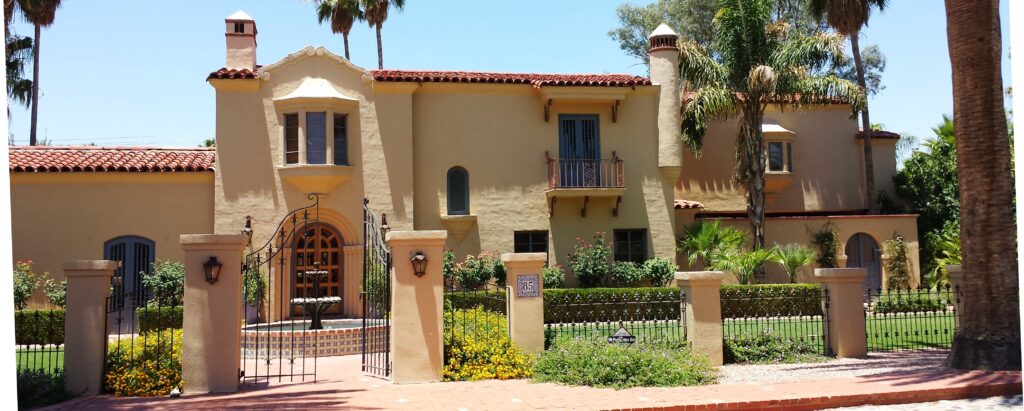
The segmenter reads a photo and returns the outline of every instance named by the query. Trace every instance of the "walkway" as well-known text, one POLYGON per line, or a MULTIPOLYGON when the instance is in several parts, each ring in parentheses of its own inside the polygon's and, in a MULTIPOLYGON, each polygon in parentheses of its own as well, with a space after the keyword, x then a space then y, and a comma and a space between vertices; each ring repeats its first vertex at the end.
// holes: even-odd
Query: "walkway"
POLYGON ((118 398, 103 396, 75 400, 50 409, 177 409, 188 410, 233 408, 240 409, 302 409, 333 408, 367 410, 398 409, 422 411, 433 410, 609 409, 812 409, 873 404, 934 401, 972 397, 1021 394, 1021 373, 960 372, 924 367, 923 371, 885 371, 870 375, 806 379, 765 383, 731 383, 700 387, 666 388, 641 388, 622 390, 570 387, 521 381, 494 381, 398 385, 362 374, 359 370, 359 356, 321 358, 318 364, 320 379, 317 383, 274 384, 264 389, 250 390, 228 395, 204 395, 179 398, 118 398))

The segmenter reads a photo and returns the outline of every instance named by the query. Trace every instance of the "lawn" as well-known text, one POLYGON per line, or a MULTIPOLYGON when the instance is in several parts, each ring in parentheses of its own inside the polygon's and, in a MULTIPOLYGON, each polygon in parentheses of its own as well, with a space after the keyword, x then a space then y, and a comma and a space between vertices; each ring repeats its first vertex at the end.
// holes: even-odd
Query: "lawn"
POLYGON ((545 324, 547 342, 554 344, 564 341, 570 341, 575 338, 588 338, 592 336, 608 337, 615 333, 620 327, 624 327, 632 335, 638 338, 653 337, 682 338, 686 335, 682 322, 671 320, 659 320, 657 321, 633 322, 577 323, 573 324, 545 324))
POLYGON ((58 348, 46 348, 41 351, 40 349, 24 350, 20 349, 16 351, 16 361, 18 370, 43 370, 52 371, 55 369, 62 369, 64 364, 64 348, 62 346, 58 348))

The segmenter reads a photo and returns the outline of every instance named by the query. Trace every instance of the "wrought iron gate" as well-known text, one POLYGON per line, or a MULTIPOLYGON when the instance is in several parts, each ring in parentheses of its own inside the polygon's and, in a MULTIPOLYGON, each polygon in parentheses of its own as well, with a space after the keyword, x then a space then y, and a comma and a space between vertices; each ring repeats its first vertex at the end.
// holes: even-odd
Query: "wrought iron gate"
POLYGON ((386 221, 386 215, 382 214, 379 223, 368 205, 369 200, 364 198, 363 245, 364 243, 363 278, 361 291, 362 307, 362 371, 386 377, 391 375, 390 340, 391 284, 391 253, 384 240, 384 236, 389 228, 386 221))
MULTIPOLYGON (((271 382, 316 380, 317 357, 320 351, 317 327, 312 325, 315 310, 310 304, 318 306, 326 293, 320 283, 323 272, 319 268, 322 255, 319 242, 307 241, 312 235, 312 230, 319 226, 319 197, 315 193, 307 196, 312 203, 288 213, 261 247, 251 250, 243 259, 243 311, 246 322, 241 329, 241 369, 239 375, 242 384, 255 384, 271 382), (296 271, 294 262, 301 258, 314 260, 314 270, 296 271), (301 242, 305 251, 301 257, 297 246, 301 242)), ((245 233, 252 235, 252 220, 247 216, 245 233)))

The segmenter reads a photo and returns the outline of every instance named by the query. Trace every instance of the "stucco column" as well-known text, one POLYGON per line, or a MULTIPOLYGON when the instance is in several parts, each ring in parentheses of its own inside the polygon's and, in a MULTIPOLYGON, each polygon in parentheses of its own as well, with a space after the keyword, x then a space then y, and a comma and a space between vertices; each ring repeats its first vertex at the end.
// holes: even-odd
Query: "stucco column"
POLYGON ((888 265, 890 257, 886 254, 881 254, 880 257, 881 284, 881 289, 884 291, 888 291, 888 280, 889 274, 888 265))
POLYGON ((829 295, 828 304, 822 307, 827 311, 828 324, 825 328, 825 337, 833 352, 840 358, 858 358, 866 356, 866 329, 864 307, 864 291, 863 286, 867 271, 863 268, 825 268, 815 270, 815 275, 829 295))
POLYGON ((443 364, 443 257, 447 231, 393 231, 386 234, 386 241, 391 250, 392 261, 391 280, 391 338, 392 378, 395 383, 416 383, 440 381, 443 364), (418 252, 424 254, 428 260, 424 275, 416 276, 410 259, 418 252))
POLYGON ((547 257, 546 253, 508 253, 501 256, 506 268, 506 284, 510 287, 508 299, 510 303, 508 317, 510 337, 511 341, 522 348, 528 353, 539 354, 544 351, 544 318, 543 295, 543 276, 542 271, 547 257))
POLYGON ((110 292, 111 278, 118 265, 117 261, 99 260, 77 260, 65 262, 63 268, 67 281, 67 288, 65 318, 65 348, 64 361, 71 366, 65 367, 65 386, 70 393, 88 395, 98 395, 101 391, 105 355, 104 350, 106 314, 106 301, 110 292))
POLYGON ((238 391, 240 363, 240 329, 242 321, 242 286, 241 267, 242 253, 248 238, 243 235, 186 234, 179 237, 185 254, 184 262, 185 272, 184 315, 182 350, 182 365, 183 393, 188 395, 215 392, 233 392, 238 391), (204 265, 213 256, 222 264, 218 280, 212 284, 206 280, 204 265))
POLYGON ((720 294, 720 288, 724 273, 720 271, 705 271, 703 272, 679 272, 675 274, 675 280, 677 287, 682 288, 685 294, 685 315, 686 337, 695 352, 706 355, 710 358, 712 365, 723 365, 723 339, 720 294))
POLYGON ((848 256, 844 254, 842 255, 837 256, 837 264, 838 268, 846 268, 848 260, 848 256))

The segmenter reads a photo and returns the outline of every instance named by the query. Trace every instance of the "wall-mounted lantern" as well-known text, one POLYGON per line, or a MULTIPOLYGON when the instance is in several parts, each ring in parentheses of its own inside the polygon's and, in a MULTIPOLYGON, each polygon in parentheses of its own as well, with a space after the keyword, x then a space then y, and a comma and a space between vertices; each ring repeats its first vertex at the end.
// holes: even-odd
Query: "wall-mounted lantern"
POLYGON ((421 277, 425 275, 425 271, 428 261, 427 256, 420 251, 417 251, 413 257, 411 258, 411 262, 413 266, 414 272, 417 277, 421 277))
POLYGON ((223 264, 219 262, 215 256, 210 256, 208 260, 203 264, 205 276, 206 281, 211 284, 216 283, 219 279, 219 277, 223 264))

